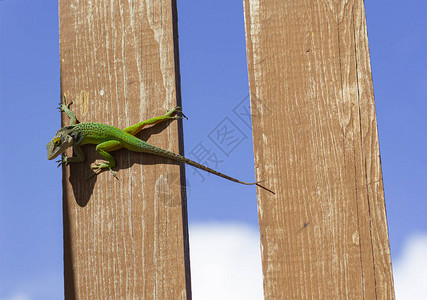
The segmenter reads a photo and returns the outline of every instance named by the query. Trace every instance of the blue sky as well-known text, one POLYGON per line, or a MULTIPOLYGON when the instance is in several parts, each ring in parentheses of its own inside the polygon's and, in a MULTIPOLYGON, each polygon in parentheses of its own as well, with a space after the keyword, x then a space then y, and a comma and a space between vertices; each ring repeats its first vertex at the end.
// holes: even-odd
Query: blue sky
MULTIPOLYGON (((54 163, 46 159, 46 144, 60 126, 60 117, 56 108, 59 101, 59 46, 57 2, 53 1, 0 0, 0 138, 1 142, 0 153, 0 299, 62 299, 62 210, 61 173, 54 163)), ((393 264, 406 255, 410 257, 408 242, 427 235, 426 159, 427 65, 425 55, 427 51, 425 12, 427 8, 426 1, 369 1, 365 3, 376 103, 385 194, 393 264)), ((248 85, 242 1, 183 1, 178 1, 182 94, 184 110, 189 119, 184 121, 185 153, 191 158, 199 146, 206 147, 218 163, 216 169, 242 180, 251 181, 254 177, 251 131, 244 120, 239 119, 233 111, 247 105, 248 85), (235 148, 219 148, 211 134, 223 122, 232 122, 240 131, 241 143, 235 148), (206 103, 214 104, 206 111, 206 103)), ((256 188, 238 185, 205 173, 193 174, 193 169, 187 169, 189 192, 189 218, 195 233, 206 224, 218 224, 218 229, 225 224, 238 224, 257 232, 256 188)))

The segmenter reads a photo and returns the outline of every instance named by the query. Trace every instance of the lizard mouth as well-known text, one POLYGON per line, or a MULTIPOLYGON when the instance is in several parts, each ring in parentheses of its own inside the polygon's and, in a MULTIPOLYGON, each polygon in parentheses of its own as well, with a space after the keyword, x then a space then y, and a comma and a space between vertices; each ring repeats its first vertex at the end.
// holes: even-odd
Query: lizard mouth
POLYGON ((59 138, 55 138, 50 142, 47 145, 47 156, 48 160, 51 160, 55 158, 64 152, 65 152, 65 150, 73 145, 73 141, 72 137, 68 136, 64 137, 66 138, 61 138, 61 142, 57 145, 55 145, 55 142, 58 142, 59 138))
POLYGON ((53 149, 52 150, 49 144, 47 146, 47 156, 48 160, 50 160, 54 159, 61 153, 59 148, 53 149))

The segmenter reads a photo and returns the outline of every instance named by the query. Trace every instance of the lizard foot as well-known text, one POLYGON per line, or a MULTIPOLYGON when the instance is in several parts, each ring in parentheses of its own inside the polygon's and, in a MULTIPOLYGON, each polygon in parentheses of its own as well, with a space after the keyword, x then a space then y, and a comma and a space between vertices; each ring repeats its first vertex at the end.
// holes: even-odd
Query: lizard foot
POLYGON ((166 113, 165 116, 166 117, 173 119, 181 119, 185 118, 187 119, 189 118, 185 116, 182 111, 182 108, 178 106, 176 106, 176 107, 166 113), (172 116, 175 114, 180 114, 180 116, 172 116))
POLYGON ((115 171, 114 172, 108 163, 95 163, 91 165, 91 169, 95 170, 94 171, 94 173, 89 177, 91 178, 96 175, 98 175, 101 171, 102 169, 107 168, 109 169, 113 176, 117 179, 119 179, 118 178, 115 171))
POLYGON ((63 165, 67 166, 68 164, 68 158, 66 154, 65 153, 61 156, 63 157, 55 162, 59 165, 57 165, 58 169, 61 165, 63 165))
POLYGON ((68 108, 69 110, 69 106, 74 103, 71 100, 71 102, 67 104, 66 101, 66 97, 64 93, 61 103, 59 103, 59 107, 57 108, 61 111, 59 112, 65 112, 68 108))

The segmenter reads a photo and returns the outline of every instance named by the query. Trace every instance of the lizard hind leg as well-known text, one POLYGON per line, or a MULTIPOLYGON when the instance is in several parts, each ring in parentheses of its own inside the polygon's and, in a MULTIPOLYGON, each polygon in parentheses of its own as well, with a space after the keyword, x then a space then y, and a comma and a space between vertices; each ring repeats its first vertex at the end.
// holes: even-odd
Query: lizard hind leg
POLYGON ((145 126, 150 125, 154 125, 165 121, 181 119, 186 116, 182 113, 182 108, 178 106, 176 106, 176 107, 166 113, 165 115, 157 117, 152 118, 138 123, 123 129, 124 132, 134 135, 138 134, 145 126), (175 114, 179 114, 183 116, 180 116, 175 114))
POLYGON ((98 171, 105 168, 108 168, 111 172, 114 177, 117 178, 116 173, 111 169, 115 167, 116 163, 114 158, 109 152, 109 151, 113 151, 121 148, 122 146, 120 142, 119 141, 111 140, 112 141, 107 141, 99 144, 96 146, 96 150, 106 161, 107 162, 99 163, 94 163, 91 167, 91 168, 96 171, 94 175, 98 174, 98 171))

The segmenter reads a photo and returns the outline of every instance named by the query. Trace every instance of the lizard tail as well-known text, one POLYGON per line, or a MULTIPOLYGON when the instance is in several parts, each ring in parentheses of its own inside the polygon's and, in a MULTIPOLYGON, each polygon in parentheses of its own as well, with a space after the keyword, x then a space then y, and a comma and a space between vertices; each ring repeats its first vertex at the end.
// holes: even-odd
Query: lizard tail
POLYGON ((174 160, 179 162, 183 162, 187 164, 197 168, 213 174, 231 181, 246 185, 258 185, 266 180, 250 183, 245 182, 224 174, 215 170, 198 163, 181 155, 175 153, 164 149, 159 148, 152 146, 154 148, 148 147, 144 147, 144 152, 150 153, 174 160))

